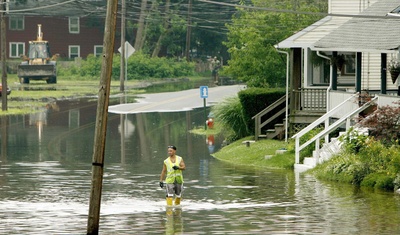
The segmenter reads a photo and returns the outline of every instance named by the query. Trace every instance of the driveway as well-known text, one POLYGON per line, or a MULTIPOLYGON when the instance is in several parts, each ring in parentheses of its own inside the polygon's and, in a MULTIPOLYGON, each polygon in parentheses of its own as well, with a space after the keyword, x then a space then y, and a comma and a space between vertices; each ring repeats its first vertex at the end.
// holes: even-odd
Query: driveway
MULTIPOLYGON (((151 94, 143 94, 137 99, 137 103, 133 103, 121 104, 109 106, 108 110, 110 113, 123 114, 129 114, 151 112, 174 112, 191 110, 197 108, 204 107, 204 99, 200 95, 200 88, 187 90, 176 92, 170 92, 151 94)), ((224 99, 229 97, 236 96, 239 91, 246 89, 246 85, 233 85, 229 86, 221 86, 208 88, 208 98, 206 98, 206 106, 210 106, 222 101, 224 99)))

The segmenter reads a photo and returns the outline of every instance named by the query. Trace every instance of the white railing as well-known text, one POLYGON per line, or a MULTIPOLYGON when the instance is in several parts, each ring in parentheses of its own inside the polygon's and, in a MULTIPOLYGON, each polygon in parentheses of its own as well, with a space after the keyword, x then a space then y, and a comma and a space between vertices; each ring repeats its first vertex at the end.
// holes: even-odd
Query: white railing
POLYGON ((380 95, 379 98, 378 105, 379 107, 389 105, 389 106, 393 106, 395 102, 399 102, 400 101, 400 97, 399 96, 389 95, 380 95))
MULTIPOLYGON (((328 112, 334 107, 341 105, 343 101, 349 99, 349 98, 354 96, 354 93, 350 93, 342 91, 330 91, 329 94, 329 107, 328 112)), ((340 114, 343 113, 347 113, 359 107, 358 102, 354 101, 356 102, 347 102, 341 106, 341 111, 342 112, 340 113, 333 114, 334 119, 335 118, 339 118, 343 116, 340 114)))
POLYGON ((335 122, 329 125, 330 118, 335 116, 339 111, 344 111, 340 108, 347 107, 348 102, 358 102, 358 93, 351 96, 328 112, 322 116, 305 128, 291 138, 295 138, 295 163, 299 165, 300 159, 300 151, 315 141, 315 148, 317 152, 317 157, 320 147, 320 138, 325 137, 326 142, 328 142, 329 134, 345 122, 346 122, 346 129, 350 128, 350 118, 359 113, 363 111, 372 105, 374 101, 379 98, 377 96, 372 99, 356 109, 353 109, 353 111, 345 113, 341 112, 341 118, 335 122), (300 145, 300 138, 310 131, 318 126, 323 123, 325 123, 325 129, 319 133, 311 139, 300 145))

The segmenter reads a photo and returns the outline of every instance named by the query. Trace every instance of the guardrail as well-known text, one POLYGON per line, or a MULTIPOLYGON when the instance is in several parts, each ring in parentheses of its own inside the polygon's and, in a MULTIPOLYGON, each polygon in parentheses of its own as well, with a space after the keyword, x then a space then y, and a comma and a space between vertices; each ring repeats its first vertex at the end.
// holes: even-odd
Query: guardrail
MULTIPOLYGON (((315 141, 315 148, 318 153, 319 152, 320 146, 320 138, 325 137, 327 143, 328 141, 329 134, 345 122, 346 122, 346 131, 350 126, 350 118, 359 113, 363 111, 372 105, 378 98, 378 95, 358 108, 344 115, 338 120, 331 124, 329 124, 330 118, 339 111, 341 107, 347 105, 345 104, 355 98, 358 99, 358 92, 347 99, 327 113, 322 116, 305 128, 293 136, 292 138, 295 138, 295 163, 299 165, 300 157, 300 151, 315 141), (322 123, 325 123, 325 129, 309 140, 304 143, 305 144, 300 145, 300 138, 311 130, 315 128, 322 123)), ((317 152, 317 157, 319 155, 317 152)))

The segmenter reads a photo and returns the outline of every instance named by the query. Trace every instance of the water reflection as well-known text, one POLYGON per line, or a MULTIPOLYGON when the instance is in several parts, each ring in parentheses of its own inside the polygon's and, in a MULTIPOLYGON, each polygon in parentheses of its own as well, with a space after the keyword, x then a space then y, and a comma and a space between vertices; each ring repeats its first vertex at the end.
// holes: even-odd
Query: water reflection
MULTIPOLYGON (((257 170, 250 168, 233 166, 216 160, 209 155, 221 148, 222 138, 217 135, 204 137, 190 134, 187 130, 204 125, 203 109, 188 112, 164 113, 151 113, 132 115, 110 115, 107 133, 105 168, 100 226, 100 234, 335 234, 399 234, 400 205, 398 196, 388 193, 366 191, 347 185, 320 182, 312 177, 284 170, 257 170), (166 146, 172 143, 176 145, 180 156, 184 157, 187 168, 185 175, 185 189, 181 208, 173 208, 169 212, 165 206, 165 192, 157 185, 163 162, 167 155, 166 146)), ((88 100, 57 102, 58 109, 47 109, 45 115, 33 116, 15 116, 1 119, 0 198, 0 234, 84 234, 86 229, 91 177, 91 168, 96 102, 88 100)))

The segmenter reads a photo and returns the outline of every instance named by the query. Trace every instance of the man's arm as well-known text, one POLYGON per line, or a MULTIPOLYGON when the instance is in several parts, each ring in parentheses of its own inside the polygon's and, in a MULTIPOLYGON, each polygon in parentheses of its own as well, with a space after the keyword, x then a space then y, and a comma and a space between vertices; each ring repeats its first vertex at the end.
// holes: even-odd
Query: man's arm
POLYGON ((184 159, 182 159, 179 165, 179 169, 181 170, 185 170, 186 168, 185 164, 183 160, 184 159))
POLYGON ((162 182, 164 178, 166 171, 166 166, 167 165, 163 164, 163 168, 160 175, 160 182, 162 182))

